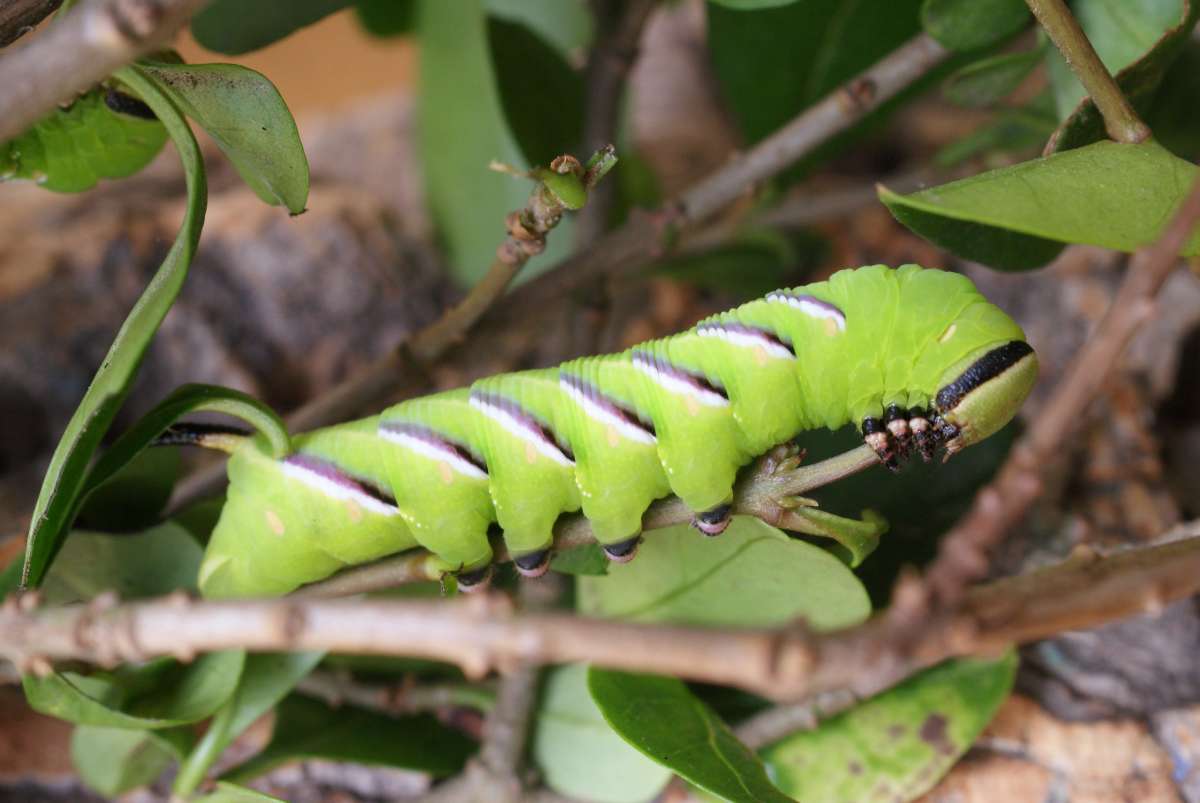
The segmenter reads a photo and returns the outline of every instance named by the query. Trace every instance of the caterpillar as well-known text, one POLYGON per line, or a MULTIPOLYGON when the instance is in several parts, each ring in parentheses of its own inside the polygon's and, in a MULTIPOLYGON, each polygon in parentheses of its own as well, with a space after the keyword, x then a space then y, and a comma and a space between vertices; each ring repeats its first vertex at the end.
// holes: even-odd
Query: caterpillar
POLYGON ((288 456, 273 458, 261 437, 246 437, 231 448, 228 496, 203 558, 198 585, 210 597, 283 594, 347 567, 421 545, 435 555, 465 590, 485 584, 493 557, 488 531, 498 526, 518 572, 536 577, 549 567, 554 523, 561 514, 582 510, 604 552, 613 562, 631 559, 639 543, 642 515, 654 500, 675 493, 694 513, 694 526, 706 535, 718 535, 729 523, 734 482, 740 467, 808 429, 856 424, 883 464, 893 468, 911 453, 929 460, 939 445, 950 455, 994 433, 1012 418, 1037 379, 1037 359, 1018 325, 959 274, 906 265, 898 269, 876 266, 840 271, 825 281, 778 291, 702 321, 687 331, 614 354, 576 359, 551 368, 491 376, 463 388, 400 402, 377 415, 295 436, 288 456))

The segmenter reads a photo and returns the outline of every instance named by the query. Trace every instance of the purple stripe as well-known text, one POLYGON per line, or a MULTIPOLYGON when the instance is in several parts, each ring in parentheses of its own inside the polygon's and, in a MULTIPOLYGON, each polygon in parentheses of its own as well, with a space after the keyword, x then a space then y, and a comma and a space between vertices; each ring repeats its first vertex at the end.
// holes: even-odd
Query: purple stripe
POLYGON ((468 446, 448 438, 428 427, 407 423, 382 421, 379 425, 379 429, 401 435, 405 435, 421 441, 435 448, 472 465, 486 475, 487 467, 483 459, 474 453, 468 446))
POLYGON ((645 432, 652 437, 656 437, 656 431, 652 422, 645 420, 632 410, 621 405, 610 397, 604 394, 590 383, 565 371, 560 373, 560 378, 568 385, 583 395, 598 406, 632 426, 645 432))
POLYGON ((396 501, 390 494, 374 484, 364 479, 358 478, 344 471, 328 460, 313 455, 301 453, 294 453, 283 458, 283 462, 300 467, 346 489, 363 494, 391 507, 396 507, 396 501))
POLYGON ((635 350, 632 355, 632 362, 650 367, 663 375, 688 384, 694 387, 697 391, 712 393, 728 400, 728 395, 724 388, 714 383, 701 374, 691 372, 677 366, 648 352, 635 350))
POLYGON ((709 331, 716 332, 723 331, 735 334, 740 334, 762 339, 773 345, 777 345, 787 351, 794 357, 795 353, 793 346, 774 332, 763 328, 755 327, 739 323, 733 322, 729 323, 703 323, 696 326, 697 331, 709 331))
POLYGON ((469 396, 478 402, 503 412, 517 424, 535 437, 561 453, 567 460, 574 462, 575 458, 569 446, 560 441, 551 428, 510 398, 483 390, 472 389, 469 396))

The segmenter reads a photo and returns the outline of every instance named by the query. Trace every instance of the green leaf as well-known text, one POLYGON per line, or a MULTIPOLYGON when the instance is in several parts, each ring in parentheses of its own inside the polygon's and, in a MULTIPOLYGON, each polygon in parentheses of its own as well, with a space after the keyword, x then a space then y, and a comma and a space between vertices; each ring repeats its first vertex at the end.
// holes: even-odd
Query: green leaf
POLYGON ((48 603, 65 604, 89 600, 106 591, 114 591, 123 601, 162 595, 181 589, 193 590, 202 556, 202 548, 183 527, 173 522, 166 522, 139 533, 114 535, 76 530, 72 532, 45 578, 43 590, 48 603))
POLYGON ((293 695, 286 698, 279 707, 272 741, 260 754, 233 769, 223 777, 236 783, 243 783, 288 761, 311 758, 345 761, 423 771, 440 778, 458 772, 476 746, 458 731, 449 729, 430 715, 386 716, 348 706, 333 708, 309 698, 293 695))
POLYGON ((488 16, 502 18, 510 22, 522 24, 562 53, 582 52, 590 45, 594 19, 588 0, 484 0, 483 6, 488 16))
POLYGON ((1007 164, 1015 156, 1025 159, 1037 154, 1057 126, 1057 120, 1051 107, 1053 102, 1048 93, 1043 93, 1021 108, 1005 109, 996 114, 990 121, 961 139, 942 148, 935 157, 935 162, 941 167, 953 167, 972 157, 992 154, 1001 155, 1007 164))
POLYGON ((579 610, 589 615, 648 621, 754 627, 777 625, 803 616, 813 628, 830 629, 858 624, 870 614, 870 603, 861 584, 844 564, 827 551, 789 536, 757 519, 738 516, 720 538, 707 540, 686 524, 648 533, 635 561, 611 566, 606 577, 580 577, 577 593, 579 610))
MULTIPOLYGON (((962 257, 1003 269, 1018 270, 1039 266, 1054 256, 1062 243, 1083 243, 1129 252, 1156 241, 1195 179, 1196 167, 1151 142, 1131 146, 1107 141, 988 172, 902 197, 881 187, 878 194, 895 217, 916 233, 962 257)), ((1200 231, 1182 249, 1184 255, 1200 254, 1200 231)))
POLYGON ((957 660, 935 667, 827 721, 816 730, 796 733, 761 752, 781 790, 806 803, 835 803, 852 800, 910 800, 929 790, 972 744, 1008 695, 1016 671, 1016 656, 1012 653, 999 661, 957 660))
MULTIPOLYGON (((487 169, 492 159, 509 164, 520 164, 522 155, 506 123, 488 49, 487 26, 481 0, 460 0, 451 4, 440 0, 419 0, 418 23, 420 40, 418 140, 429 201, 446 247, 453 276, 464 284, 471 284, 486 272, 504 235, 504 219, 509 212, 523 207, 530 192, 529 184, 487 169)), ((568 254, 571 242, 570 220, 564 220, 549 239, 547 250, 524 267, 522 278, 528 278, 568 254)))
POLYGON ((357 0, 355 7, 357 18, 361 26, 373 36, 384 38, 412 34, 416 24, 416 0, 357 0))
POLYGON ((671 777, 671 771, 629 746, 607 723, 588 690, 586 665, 572 665, 552 670, 546 678, 543 695, 537 714, 532 746, 533 755, 548 786, 563 795, 603 803, 638 803, 652 799, 671 777))
POLYGON ((113 476, 93 489, 87 496, 80 508, 76 521, 77 527, 108 532, 131 532, 151 526, 160 519, 160 514, 166 506, 179 474, 181 459, 179 449, 155 449, 141 452, 113 476))
POLYGON ((1200 160, 1200 104, 1200 42, 1194 40, 1189 42, 1180 55, 1167 72, 1144 118, 1154 133, 1156 141, 1177 155, 1194 163, 1200 160))
POLYGON ((151 731, 80 725, 72 733, 70 748, 72 762, 82 782, 91 789, 107 797, 113 798, 129 790, 150 784, 162 774, 175 758, 174 751, 151 731))
POLYGON ((156 274, 127 317, 52 455, 32 516, 23 571, 23 584, 31 588, 38 586, 73 516, 83 486, 85 469, 129 391, 149 343, 181 289, 200 235, 206 202, 206 187, 200 151, 188 125, 172 101, 135 67, 121 68, 116 76, 136 91, 165 125, 183 162, 188 191, 188 201, 179 233, 156 274))
POLYGON ((1024 0, 925 0, 921 8, 920 18, 925 30, 947 48, 964 51, 982 48, 999 42, 1021 30, 1031 21, 1031 15, 1024 0))
POLYGON ((224 651, 202 655, 186 666, 170 659, 159 659, 137 667, 125 668, 110 674, 102 673, 86 676, 71 672, 55 672, 44 677, 24 676, 23 684, 28 702, 36 711, 79 724, 134 729, 160 729, 196 722, 212 715, 235 692, 246 655, 241 651, 224 651))
POLYGON ((571 67, 561 52, 524 25, 489 16, 487 23, 489 49, 505 119, 527 162, 532 165, 548 165, 553 158, 576 148, 581 141, 584 112, 584 93, 582 76, 571 67))
MULTIPOLYGON (((1185 46, 1200 17, 1200 3, 1195 0, 1141 0, 1136 3, 1109 3, 1102 0, 1078 0, 1072 7, 1104 62, 1116 74, 1117 84, 1138 110, 1150 107, 1165 73, 1185 46)), ((1048 152, 1063 151, 1083 146, 1106 138, 1103 121, 1091 100, 1084 98, 1082 89, 1054 48, 1047 48, 1048 69, 1063 121, 1046 146, 1048 152)))
POLYGON ((181 797, 191 793, 204 778, 210 768, 232 742, 247 730, 254 722, 277 704, 305 677, 317 666, 324 654, 319 652, 300 652, 277 654, 258 654, 247 657, 237 690, 214 717, 203 737, 183 762, 175 781, 174 792, 181 797))
POLYGON ((735 10, 746 11, 789 5, 798 1, 796 0, 712 0, 713 3, 735 10))
POLYGON ((828 254, 829 244, 822 236, 802 230, 786 233, 771 228, 751 229, 747 228, 713 250, 690 254, 684 253, 672 256, 654 266, 653 272, 702 287, 720 290, 745 300, 756 298, 787 284, 790 277, 817 265, 828 254))
POLYGON ((988 107, 996 104, 1018 87, 1021 83, 1040 63, 1041 55, 1038 50, 991 56, 973 63, 955 72, 947 81, 943 88, 944 93, 948 99, 959 105, 969 107, 988 107))
POLYGON ((235 784, 224 782, 217 782, 215 791, 205 795, 195 798, 196 803, 287 803, 282 799, 278 798, 235 784))
POLYGON ((354 0, 255 0, 253 13, 248 13, 244 0, 211 0, 192 18, 191 31, 194 38, 207 49, 228 55, 237 55, 256 50, 284 38, 299 29, 317 22, 351 4, 354 0))
POLYGON ((602 576, 607 574, 610 562, 599 545, 593 543, 555 554, 551 563, 551 570, 559 573, 584 576, 602 576))
POLYGON ((140 66, 187 116, 192 118, 211 136, 259 198, 268 204, 285 206, 292 215, 304 212, 309 189, 309 167, 295 122, 285 102, 269 79, 254 70, 231 64, 202 64, 198 65, 145 62, 140 66))
POLYGON ((650 758, 668 768, 696 786, 735 803, 784 803, 792 800, 773 786, 760 759, 736 738, 724 723, 678 679, 609 671, 591 668, 588 674, 588 686, 593 698, 609 725, 631 745, 650 758))
POLYGON ((0 145, 0 180, 29 179, 50 190, 61 192, 79 192, 93 187, 98 180, 123 178, 139 171, 157 155, 166 141, 167 131, 159 120, 116 111, 105 102, 108 96, 117 108, 146 109, 143 103, 118 90, 95 89, 78 98, 66 108, 60 107, 15 139, 0 145))
MULTIPOLYGON (((746 13, 710 2, 707 6, 707 36, 713 67, 725 101, 748 144, 758 142, 817 101, 918 34, 921 0, 893 0, 886 2, 846 2, 842 0, 807 0, 746 13)), ((957 65, 952 59, 856 123, 852 129, 824 145, 785 175, 788 181, 854 142, 855 138, 878 127, 890 113, 917 94, 932 86, 957 65)))

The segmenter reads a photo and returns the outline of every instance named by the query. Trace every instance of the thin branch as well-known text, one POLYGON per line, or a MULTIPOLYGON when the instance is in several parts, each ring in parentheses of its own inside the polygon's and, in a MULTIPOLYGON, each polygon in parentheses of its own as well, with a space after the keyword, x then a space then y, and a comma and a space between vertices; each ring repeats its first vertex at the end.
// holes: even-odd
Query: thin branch
POLYGON ((857 696, 843 690, 816 695, 810 700, 804 702, 780 705, 765 710, 738 724, 734 730, 740 741, 752 749, 757 750, 797 731, 814 730, 821 721, 852 707, 859 701, 857 696))
MULTIPOLYGON (((735 513, 754 516, 783 529, 802 529, 796 513, 780 504, 780 500, 800 495, 878 464, 878 458, 869 447, 862 446, 816 464, 781 470, 772 454, 760 459, 736 487, 733 504, 735 513)), ((412 550, 368 564, 349 568, 330 578, 301 588, 294 596, 334 597, 384 589, 407 583, 440 580, 441 571, 435 558, 423 550, 412 550)), ((644 533, 693 521, 693 512, 675 496, 654 502, 644 515, 642 521, 644 533)), ((554 549, 559 552, 595 543, 590 523, 581 514, 560 517, 554 528, 554 549)), ((498 539, 493 544, 494 560, 501 562, 511 560, 502 541, 498 539)))
POLYGON ((63 0, 8 0, 0 5, 0 47, 6 47, 25 34, 32 31, 34 27, 57 9, 63 0))
POLYGON ((58 104, 69 101, 138 57, 167 45, 178 29, 208 0, 83 0, 75 8, 36 37, 0 57, 0 120, 0 143, 14 138, 55 109, 58 104))
MULTIPOLYGON (((597 34, 584 71, 586 94, 582 150, 591 151, 617 139, 620 105, 628 74, 636 59, 641 33, 658 0, 594 0, 593 5, 597 34)), ((578 247, 586 247, 605 230, 615 198, 615 185, 610 183, 598 188, 578 217, 576 228, 576 242, 578 247)))
POLYGON ((1200 178, 1196 182, 1157 243, 1136 253, 1112 303, 1047 404, 1018 441, 995 480, 978 493, 971 508, 942 540, 938 556, 926 573, 927 595, 915 586, 903 597, 912 604, 912 611, 896 610, 895 614, 919 621, 927 604, 952 606, 968 584, 986 575, 989 551, 1014 529, 1042 489, 1042 469, 1061 453, 1085 421, 1084 413, 1114 369, 1122 352, 1140 327, 1154 316, 1157 307, 1155 296, 1178 263, 1180 251, 1200 222, 1200 178))
POLYGON ((1115 142, 1138 143, 1151 137, 1151 131, 1138 116, 1113 77, 1104 65, 1089 40, 1063 0, 1026 0, 1027 4, 1089 95, 1104 119, 1107 133, 1115 142))
POLYGON ((449 708, 464 707, 486 711, 494 704, 495 684, 486 682, 471 684, 427 684, 403 683, 387 685, 361 683, 346 674, 318 670, 303 678, 296 687, 298 691, 323 700, 334 707, 347 704, 392 715, 398 715, 427 711, 438 712, 449 708))
POLYGON ((560 613, 515 614, 505 597, 482 595, 445 601, 280 599, 195 602, 181 595, 120 606, 110 602, 39 609, 34 593, 8 600, 0 611, 0 654, 26 671, 49 672, 53 660, 77 660, 109 666, 167 655, 188 659, 200 652, 237 648, 259 651, 318 650, 353 654, 408 655, 454 662, 471 677, 531 664, 582 662, 735 686, 776 699, 795 700, 842 688, 861 697, 874 694, 925 667, 957 654, 994 654, 1012 645, 1152 611, 1200 591, 1200 538, 1192 538, 1105 556, 1076 557, 1052 568, 974 588, 957 611, 933 616, 919 632, 902 633, 885 615, 848 630, 817 635, 798 625, 767 629, 701 628, 591 619, 560 613))

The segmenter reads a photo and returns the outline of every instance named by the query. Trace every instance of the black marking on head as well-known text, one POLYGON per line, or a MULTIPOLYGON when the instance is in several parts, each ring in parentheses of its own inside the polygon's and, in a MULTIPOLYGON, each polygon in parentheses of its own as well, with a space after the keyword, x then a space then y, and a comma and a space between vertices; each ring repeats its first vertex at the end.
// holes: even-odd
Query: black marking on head
POLYGON ((760 345, 769 350, 780 350, 787 353, 793 359, 796 355, 795 350, 791 343, 784 340, 778 333, 762 327, 751 326, 735 322, 714 322, 699 323, 696 327, 697 334, 703 336, 707 335, 741 337, 749 341, 760 341, 760 345))
POLYGON ((105 105, 113 112, 147 120, 157 120, 156 116, 152 109, 140 99, 113 89, 107 89, 104 95, 105 105))
POLYGON ((515 567, 520 574, 527 577, 538 577, 546 573, 549 567, 551 555, 551 550, 548 548, 513 557, 513 562, 515 567))
POLYGON ((903 420, 907 421, 909 417, 909 412, 903 408, 896 404, 891 404, 885 409, 884 422, 886 424, 898 420, 903 420))
POLYGON ((392 495, 365 479, 353 476, 326 459, 305 453, 294 453, 284 458, 282 462, 300 467, 334 484, 355 492, 363 494, 391 507, 396 507, 396 501, 392 495))
POLYGON ((613 544, 603 545, 603 550, 608 558, 615 562, 622 563, 630 561, 634 556, 641 541, 641 534, 613 544))
POLYGON ((615 417, 655 438, 657 434, 653 422, 642 418, 637 412, 622 405, 598 389, 594 385, 579 377, 564 371, 560 373, 560 381, 615 417))
POLYGON ((501 411, 518 426, 543 443, 559 452, 567 461, 574 463, 575 457, 568 444, 558 438, 556 433, 545 423, 514 400, 499 394, 473 388, 470 392, 470 398, 478 404, 501 411))
POLYGON ((248 430, 237 427, 217 424, 181 422, 170 426, 151 442, 151 446, 205 446, 205 441, 214 437, 249 437, 252 433, 248 430))
POLYGON ((713 394, 727 401, 729 397, 724 387, 699 373, 690 371, 680 367, 647 351, 635 350, 632 354, 632 360, 635 366, 640 365, 648 368, 668 379, 674 380, 690 386, 699 392, 713 394))
POLYGON ((950 411, 959 404, 966 395, 986 382, 998 376, 1029 354, 1033 353, 1032 347, 1024 341, 1012 341, 990 351, 977 360, 963 372, 960 376, 938 391, 935 404, 937 409, 944 413, 950 411))
POLYGON ((466 445, 451 439, 426 426, 400 422, 381 421, 379 425, 380 430, 410 437, 448 455, 459 459, 473 466, 481 472, 487 475, 487 467, 485 461, 466 445))
POLYGON ((864 436, 882 432, 886 433, 887 431, 884 425, 878 418, 872 417, 867 417, 862 420, 861 431, 864 436))

